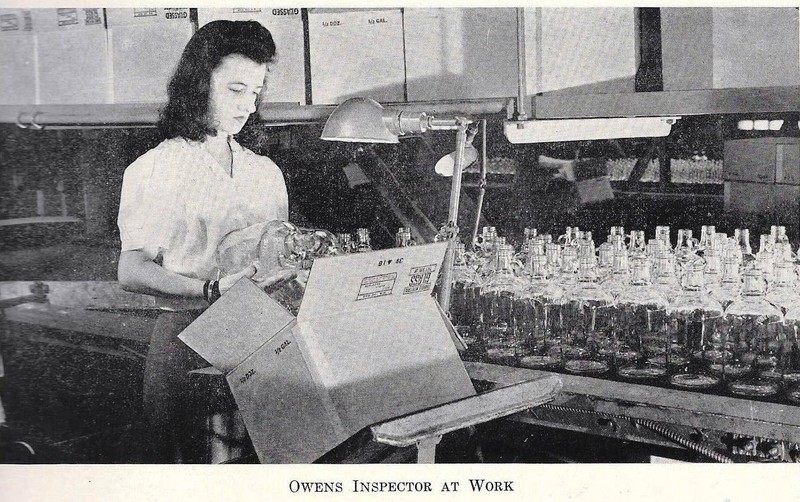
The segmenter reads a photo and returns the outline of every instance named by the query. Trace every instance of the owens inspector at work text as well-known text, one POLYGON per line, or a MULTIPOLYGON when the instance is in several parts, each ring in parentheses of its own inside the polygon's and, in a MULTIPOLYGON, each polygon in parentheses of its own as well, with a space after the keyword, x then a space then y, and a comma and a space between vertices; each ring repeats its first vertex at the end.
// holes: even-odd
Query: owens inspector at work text
MULTIPOLYGON (((467 484, 459 481, 449 481, 433 483, 428 481, 368 481, 352 480, 350 492, 355 493, 409 492, 459 492, 462 486, 473 492, 514 492, 513 481, 491 481, 483 479, 468 479, 467 484)), ((289 492, 294 493, 343 493, 346 485, 341 481, 330 481, 326 482, 293 480, 288 483, 289 492)))

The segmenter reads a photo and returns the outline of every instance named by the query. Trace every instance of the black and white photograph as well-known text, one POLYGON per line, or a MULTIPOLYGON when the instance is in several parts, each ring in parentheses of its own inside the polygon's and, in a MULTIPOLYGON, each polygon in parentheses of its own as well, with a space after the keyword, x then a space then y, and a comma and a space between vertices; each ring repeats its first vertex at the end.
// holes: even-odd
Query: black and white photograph
POLYGON ((348 3, 200 2, 178 8, 113 2, 81 6, 0 0, 0 483, 9 488, 10 500, 87 500, 132 472, 113 497, 124 501, 174 497, 145 483, 137 494, 134 481, 176 472, 195 487, 173 498, 234 500, 232 491, 203 490, 202 476, 277 500, 340 499, 670 500, 736 501, 767 495, 774 501, 796 498, 800 459, 800 10, 796 3, 645 6, 629 3, 563 4, 348 3), (65 488, 96 481, 94 495, 36 495, 36 474, 54 473, 65 488))

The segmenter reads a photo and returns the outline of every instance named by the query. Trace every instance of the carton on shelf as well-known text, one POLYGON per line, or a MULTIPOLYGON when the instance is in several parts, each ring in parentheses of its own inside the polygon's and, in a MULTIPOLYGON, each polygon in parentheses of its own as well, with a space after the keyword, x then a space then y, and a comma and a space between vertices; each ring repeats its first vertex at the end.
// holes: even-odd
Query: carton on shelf
POLYGON ((303 23, 300 8, 198 8, 198 26, 201 27, 214 20, 254 20, 259 22, 270 31, 276 46, 276 58, 270 66, 263 101, 274 103, 293 103, 306 104, 305 93, 305 56, 303 23))
POLYGON ((528 94, 557 91, 568 93, 601 93, 634 92, 638 53, 637 48, 636 13, 635 8, 611 7, 597 8, 525 8, 525 25, 526 81, 528 94))
POLYGON ((108 49, 107 45, 104 14, 102 8, 59 8, 55 9, 32 9, 32 13, 36 52, 36 104, 79 104, 108 103, 110 98, 108 49))
POLYGON ((800 23, 797 9, 793 7, 781 8, 661 8, 661 19, 663 80, 664 91, 783 86, 793 86, 800 82, 800 23))
POLYGON ((185 46, 193 34, 193 26, 190 21, 189 8, 115 8, 106 10, 108 18, 108 37, 113 87, 113 103, 148 103, 165 102, 167 98, 167 87, 185 46))
POLYGON ((452 99, 472 99, 509 97, 517 95, 518 63, 517 59, 516 10, 511 8, 406 8, 403 13, 406 59, 406 75, 409 101, 430 101, 452 99))
POLYGON ((15 104, 34 104, 36 99, 35 88, 36 73, 35 62, 35 44, 33 30, 32 14, 30 10, 14 9, 0 9, 0 70, 0 90, 0 105, 15 104))
POLYGON ((246 278, 238 282, 178 336, 225 375, 261 462, 311 463, 366 426, 476 394, 450 334, 452 327, 431 295, 444 255, 446 243, 439 243, 319 259, 314 262, 298 314, 296 318, 246 278))
POLYGON ((334 9, 311 9, 308 16, 309 32, 312 103, 317 104, 338 104, 351 97, 366 96, 381 102, 402 102, 405 98, 405 71, 402 18, 400 9, 362 9, 356 10, 334 9))

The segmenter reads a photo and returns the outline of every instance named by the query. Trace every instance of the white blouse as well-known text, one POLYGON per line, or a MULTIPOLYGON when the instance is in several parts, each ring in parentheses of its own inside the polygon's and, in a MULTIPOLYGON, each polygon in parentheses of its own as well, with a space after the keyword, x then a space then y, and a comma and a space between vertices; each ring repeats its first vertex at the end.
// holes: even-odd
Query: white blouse
POLYGON ((282 172, 270 159, 255 154, 232 140, 233 176, 207 151, 205 143, 175 138, 164 141, 129 165, 124 174, 118 219, 123 251, 141 250, 154 259, 160 255, 164 269, 198 279, 218 279, 215 253, 218 245, 227 233, 261 222, 288 219, 288 195, 282 172))

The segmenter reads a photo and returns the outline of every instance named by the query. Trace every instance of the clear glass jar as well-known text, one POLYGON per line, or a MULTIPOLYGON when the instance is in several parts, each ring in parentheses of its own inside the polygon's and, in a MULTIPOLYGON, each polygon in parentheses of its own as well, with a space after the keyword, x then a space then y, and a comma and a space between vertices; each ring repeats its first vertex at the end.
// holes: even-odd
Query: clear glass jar
POLYGON ((395 237, 395 241, 396 247, 406 247, 415 245, 416 243, 412 236, 410 228, 404 227, 400 227, 397 232, 395 237))
POLYGON ((558 369, 563 363, 562 350, 558 327, 565 290, 547 278, 547 264, 546 257, 542 255, 533 255, 529 257, 530 271, 530 282, 515 299, 514 310, 518 328, 523 329, 527 336, 519 361, 519 366, 535 369, 544 369, 549 370, 558 369))
POLYGON ((722 305, 706 291, 703 273, 705 265, 700 257, 686 264, 686 275, 681 293, 668 306, 667 312, 670 342, 666 355, 667 368, 670 375, 670 384, 681 389, 696 390, 709 389, 719 384, 720 378, 712 371, 710 364, 725 353, 726 333, 722 305))
POLYGON ((765 284, 762 271, 754 266, 744 271, 743 278, 742 296, 725 310, 725 316, 730 332, 729 336, 731 357, 729 362, 724 359, 712 366, 725 380, 729 389, 733 394, 746 397, 768 398, 777 394, 779 390, 779 378, 776 378, 781 346, 783 315, 779 309, 767 301, 764 296, 765 284))
POLYGON ((568 372, 585 375, 601 375, 609 372, 615 350, 613 346, 613 315, 614 299, 605 286, 598 284, 593 256, 583 256, 580 262, 577 285, 566 293, 566 301, 563 307, 565 325, 562 340, 562 344, 565 361, 564 367, 568 372))
POLYGON ((667 335, 666 314, 668 302, 659 289, 653 286, 650 280, 650 269, 649 260, 643 256, 633 256, 631 260, 631 275, 630 286, 616 298, 615 345, 615 365, 617 373, 621 378, 639 381, 659 379, 667 374, 664 357, 669 339, 667 335))
POLYGON ((794 405, 800 405, 800 307, 794 306, 785 312, 784 321, 782 343, 779 365, 779 370, 781 374, 781 378, 787 400, 794 405))
POLYGON ((514 247, 506 244, 498 247, 495 267, 483 280, 480 291, 481 301, 481 311, 483 330, 482 336, 486 347, 486 356, 488 361, 500 364, 515 365, 518 353, 521 349, 522 340, 525 336, 516 326, 513 309, 514 299, 523 289, 525 284, 516 274, 515 268, 519 269, 522 265, 513 261, 514 247))
POLYGON ((355 251, 360 253, 365 252, 369 252, 373 250, 371 245, 370 234, 369 229, 365 228, 358 228, 356 232, 355 251))

